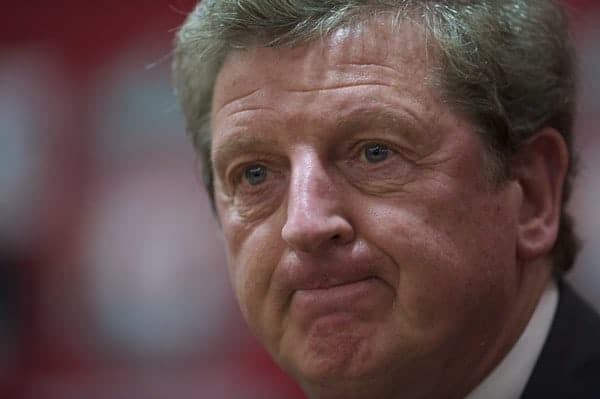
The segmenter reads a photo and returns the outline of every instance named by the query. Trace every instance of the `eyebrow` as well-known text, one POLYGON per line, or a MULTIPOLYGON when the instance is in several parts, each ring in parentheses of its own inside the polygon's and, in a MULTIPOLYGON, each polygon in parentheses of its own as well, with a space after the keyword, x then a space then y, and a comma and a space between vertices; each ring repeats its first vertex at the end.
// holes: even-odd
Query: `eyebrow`
POLYGON ((213 147, 211 156, 214 170, 218 172, 226 167, 226 163, 230 160, 234 158, 249 152, 262 152, 267 153, 266 148, 275 148, 278 143, 277 141, 269 138, 260 137, 254 134, 250 135, 247 132, 242 131, 230 134, 226 141, 213 147))
POLYGON ((383 108, 379 106, 376 107, 358 108, 342 116, 335 124, 336 129, 345 133, 375 128, 380 128, 396 131, 410 141, 417 141, 423 139, 423 135, 432 129, 432 122, 425 120, 414 112, 399 112, 389 107, 383 108))
POLYGON ((368 108, 365 109, 361 108, 348 113, 350 114, 345 115, 336 122, 336 129, 343 130, 351 130, 357 128, 362 128, 374 125, 378 126, 395 125, 400 122, 400 118, 394 111, 368 108))

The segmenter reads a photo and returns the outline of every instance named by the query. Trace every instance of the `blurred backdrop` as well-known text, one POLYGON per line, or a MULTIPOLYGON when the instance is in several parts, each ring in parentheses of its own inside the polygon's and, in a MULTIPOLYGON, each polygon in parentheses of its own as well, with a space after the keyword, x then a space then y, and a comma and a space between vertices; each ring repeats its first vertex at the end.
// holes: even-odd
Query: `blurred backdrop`
MULTIPOLYGON (((196 161, 170 86, 170 51, 173 34, 195 3, 190 0, 142 0, 90 2, 58 0, 52 1, 4 2, 0 20, 0 348, 0 398, 52 399, 83 398, 241 398, 303 398, 296 386, 276 368, 247 331, 235 305, 229 285, 221 239, 196 173, 196 161)), ((600 1, 573 0, 574 32, 580 52, 581 86, 577 147, 580 152, 580 175, 571 205, 585 246, 569 278, 586 298, 600 309, 600 157, 600 135, 595 131, 600 124, 600 1)))

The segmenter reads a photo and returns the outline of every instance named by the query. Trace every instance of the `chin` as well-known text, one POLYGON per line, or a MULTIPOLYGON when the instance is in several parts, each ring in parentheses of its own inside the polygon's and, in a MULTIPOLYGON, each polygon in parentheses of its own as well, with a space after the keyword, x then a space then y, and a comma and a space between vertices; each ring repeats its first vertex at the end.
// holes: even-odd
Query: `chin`
POLYGON ((363 397, 354 395, 360 385, 371 386, 386 370, 384 359, 379 359, 374 351, 375 346, 371 341, 371 336, 362 336, 355 331, 340 330, 330 334, 325 338, 321 336, 307 339, 303 345, 299 345, 289 361, 282 365, 301 385, 310 398, 342 398, 363 397))
POLYGON ((391 397, 392 392, 386 387, 389 387, 388 380, 379 376, 366 375, 356 376, 347 376, 326 377, 312 380, 296 378, 308 398, 321 399, 361 399, 384 398, 391 397))

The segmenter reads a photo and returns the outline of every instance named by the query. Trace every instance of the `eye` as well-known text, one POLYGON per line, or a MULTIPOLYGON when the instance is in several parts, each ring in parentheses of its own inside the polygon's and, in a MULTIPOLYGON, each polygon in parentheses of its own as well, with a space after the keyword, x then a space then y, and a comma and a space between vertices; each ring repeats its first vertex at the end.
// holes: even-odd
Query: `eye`
POLYGON ((367 161, 371 163, 377 163, 386 160, 390 153, 390 149, 386 145, 375 143, 369 143, 364 148, 364 156, 367 161))
POLYGON ((262 183, 266 180, 267 175, 267 171, 265 167, 261 165, 252 165, 244 169, 244 177, 248 183, 253 186, 258 185, 262 183))

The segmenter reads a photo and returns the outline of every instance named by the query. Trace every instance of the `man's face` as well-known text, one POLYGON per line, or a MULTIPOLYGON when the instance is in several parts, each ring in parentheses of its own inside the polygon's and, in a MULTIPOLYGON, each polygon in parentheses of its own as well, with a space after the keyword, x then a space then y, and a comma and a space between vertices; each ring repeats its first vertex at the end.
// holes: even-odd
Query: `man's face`
POLYGON ((416 380, 442 381, 456 377, 455 370, 476 367, 494 347, 512 306, 519 279, 515 259, 518 216, 518 190, 510 181, 497 188, 486 179, 484 147, 468 120, 451 111, 428 83, 434 60, 429 58, 420 29, 408 26, 393 30, 379 20, 337 32, 325 40, 294 48, 266 48, 236 51, 228 55, 216 83, 212 114, 213 154, 216 205, 227 244, 232 284, 248 324, 279 364, 311 392, 343 392, 343 387, 351 387, 357 394, 360 381, 386 379, 397 388, 416 393, 429 388, 416 380))

